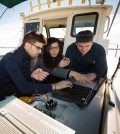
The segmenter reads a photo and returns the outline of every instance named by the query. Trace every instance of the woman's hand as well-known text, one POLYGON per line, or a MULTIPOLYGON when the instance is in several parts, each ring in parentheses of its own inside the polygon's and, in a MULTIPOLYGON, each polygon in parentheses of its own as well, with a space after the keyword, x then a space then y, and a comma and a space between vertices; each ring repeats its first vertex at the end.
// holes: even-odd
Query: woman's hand
POLYGON ((32 72, 31 77, 39 81, 43 81, 49 74, 49 73, 44 71, 40 68, 38 68, 32 72))
POLYGON ((60 61, 58 66, 62 68, 63 68, 69 65, 70 63, 70 59, 65 57, 60 61))
POLYGON ((73 77, 78 83, 83 83, 90 82, 92 81, 85 76, 79 73, 74 71, 70 71, 69 76, 69 77, 73 77))
POLYGON ((72 84, 70 81, 64 80, 65 81, 61 81, 57 83, 53 84, 52 85, 52 89, 55 90, 59 90, 67 87, 72 88, 73 85, 72 84))

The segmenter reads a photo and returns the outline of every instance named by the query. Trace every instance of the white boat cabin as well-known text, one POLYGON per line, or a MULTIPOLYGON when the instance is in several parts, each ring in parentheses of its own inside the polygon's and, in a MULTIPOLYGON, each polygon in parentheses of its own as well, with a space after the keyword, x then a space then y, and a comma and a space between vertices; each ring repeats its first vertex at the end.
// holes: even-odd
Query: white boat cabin
MULTIPOLYGON (((65 54, 66 49, 71 43, 75 41, 75 37, 78 32, 82 30, 91 30, 94 34, 94 41, 104 46, 104 47, 107 53, 109 41, 107 39, 103 39, 104 33, 108 30, 109 18, 110 13, 112 9, 112 6, 108 5, 108 6, 103 5, 99 5, 75 6, 69 5, 65 7, 58 6, 54 8, 49 8, 45 10, 40 10, 39 12, 30 14, 31 15, 25 16, 25 14, 21 12, 21 16, 23 20, 23 37, 24 35, 24 34, 30 31, 38 31, 42 33, 46 38, 53 37, 59 38, 62 42, 63 40, 63 51, 65 54)), ((33 11, 33 6, 32 9, 33 11)))

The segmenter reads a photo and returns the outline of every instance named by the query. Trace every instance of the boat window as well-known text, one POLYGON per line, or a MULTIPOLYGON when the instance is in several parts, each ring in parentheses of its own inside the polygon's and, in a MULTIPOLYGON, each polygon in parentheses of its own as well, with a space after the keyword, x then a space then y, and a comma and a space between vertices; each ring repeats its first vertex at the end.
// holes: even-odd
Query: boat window
POLYGON ((71 36, 74 37, 75 37, 77 33, 83 30, 91 30, 95 35, 96 31, 98 18, 98 13, 96 12, 92 12, 90 13, 78 14, 73 17, 72 25, 71 36))
POLYGON ((25 23, 25 25, 24 34, 25 34, 31 31, 39 31, 40 22, 33 22, 29 23, 25 23))
POLYGON ((59 39, 64 39, 66 31, 66 28, 64 27, 57 27, 55 28, 51 28, 49 29, 50 33, 50 37, 55 37, 59 39))

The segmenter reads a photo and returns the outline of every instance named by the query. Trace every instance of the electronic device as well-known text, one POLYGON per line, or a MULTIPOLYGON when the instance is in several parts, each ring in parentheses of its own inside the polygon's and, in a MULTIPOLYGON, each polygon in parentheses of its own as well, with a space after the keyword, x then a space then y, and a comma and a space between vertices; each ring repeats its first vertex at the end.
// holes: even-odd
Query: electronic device
POLYGON ((72 129, 57 121, 45 114, 36 109, 20 100, 13 96, 10 97, 0 102, 0 133, 9 133, 14 134, 12 133, 21 134, 58 134, 75 134, 75 131, 72 129))
POLYGON ((47 101, 46 105, 46 109, 49 110, 54 110, 57 106, 57 101, 55 101, 52 99, 51 99, 47 101))
POLYGON ((73 84, 72 90, 71 88, 66 88, 61 90, 55 91, 52 92, 52 96, 63 100, 75 103, 81 107, 83 107, 87 106, 92 99, 92 98, 95 94, 96 93, 95 90, 90 89, 92 88, 81 86, 82 85, 73 84))
POLYGON ((85 84, 87 85, 86 87, 84 83, 84 87, 83 84, 80 84, 76 83, 73 79, 69 81, 73 82, 73 86, 71 90, 71 88, 67 88, 55 91, 52 91, 52 96, 60 99, 66 101, 72 102, 76 104, 81 107, 85 107, 88 106, 88 105, 94 97, 100 87, 105 80, 106 79, 103 79, 99 82, 94 82, 90 84, 85 84))

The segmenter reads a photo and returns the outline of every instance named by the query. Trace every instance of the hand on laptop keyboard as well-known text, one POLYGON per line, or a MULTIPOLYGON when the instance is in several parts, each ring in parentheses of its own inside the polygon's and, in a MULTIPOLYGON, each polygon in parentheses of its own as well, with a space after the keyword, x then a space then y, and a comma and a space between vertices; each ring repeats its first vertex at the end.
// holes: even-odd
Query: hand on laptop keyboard
POLYGON ((90 82, 90 81, 86 76, 74 71, 70 71, 69 77, 73 77, 78 83, 83 83, 90 82))
POLYGON ((86 77, 91 81, 92 81, 96 78, 96 74, 94 73, 87 73, 89 74, 84 74, 85 78, 86 77))
POLYGON ((52 83, 53 90, 58 90, 69 87, 70 88, 72 88, 73 85, 72 84, 70 81, 64 80, 65 81, 61 81, 57 83, 53 84, 52 83))

